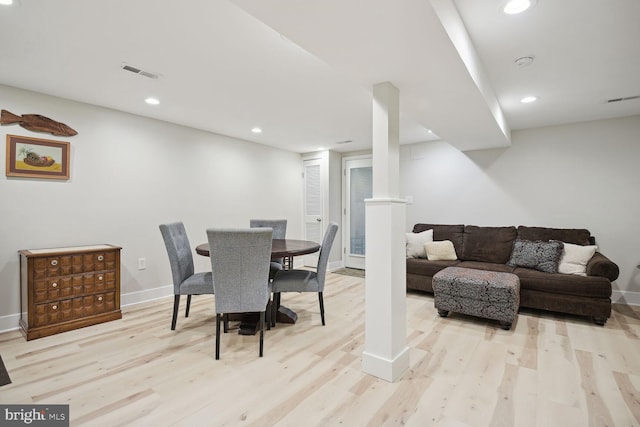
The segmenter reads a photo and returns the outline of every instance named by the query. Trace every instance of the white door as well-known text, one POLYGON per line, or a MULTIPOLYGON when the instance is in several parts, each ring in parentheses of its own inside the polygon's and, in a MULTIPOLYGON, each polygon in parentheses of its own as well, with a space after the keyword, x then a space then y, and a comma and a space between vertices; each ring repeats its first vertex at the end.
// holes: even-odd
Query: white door
POLYGON ((345 266, 353 268, 365 269, 365 205, 364 200, 372 197, 372 161, 369 157, 368 159, 354 159, 345 161, 345 241, 345 266))
MULTIPOLYGON (((323 235, 322 233, 323 227, 322 215, 323 211, 322 172, 322 161, 319 159, 303 161, 304 179, 304 240, 308 240, 321 243, 323 235)), ((308 255, 304 256, 304 266, 317 267, 318 253, 308 255)))

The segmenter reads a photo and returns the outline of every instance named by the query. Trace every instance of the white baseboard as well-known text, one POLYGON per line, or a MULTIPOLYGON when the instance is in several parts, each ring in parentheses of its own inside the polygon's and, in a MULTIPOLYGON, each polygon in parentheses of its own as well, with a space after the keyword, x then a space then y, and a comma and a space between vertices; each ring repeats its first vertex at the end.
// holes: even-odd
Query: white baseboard
POLYGON ((625 304, 635 306, 640 306, 640 292, 620 291, 613 291, 611 299, 613 303, 621 304, 625 304))
POLYGON ((330 262, 327 267, 328 271, 331 271, 339 269, 344 268, 344 264, 342 260, 337 260, 339 261, 330 262))
POLYGON ((405 346, 403 350, 394 357, 394 359, 390 360, 382 356, 365 351, 362 354, 362 371, 366 373, 382 379, 388 382, 395 382, 409 369, 409 347, 405 346))
MULTIPOLYGON (((339 269, 344 267, 344 264, 342 260, 338 260, 338 261, 329 262, 327 266, 327 270, 330 271, 339 269)), ((304 268, 304 264, 303 257, 296 257, 298 258, 294 258, 294 268, 299 269, 304 268), (299 261, 296 260, 299 259, 299 261)))
POLYGON ((121 307, 124 307, 151 301, 173 295, 173 285, 166 286, 140 291, 133 292, 121 295, 121 307))
POLYGON ((15 330, 19 328, 20 313, 16 313, 18 314, 13 314, 5 316, 0 317, 0 333, 15 330))

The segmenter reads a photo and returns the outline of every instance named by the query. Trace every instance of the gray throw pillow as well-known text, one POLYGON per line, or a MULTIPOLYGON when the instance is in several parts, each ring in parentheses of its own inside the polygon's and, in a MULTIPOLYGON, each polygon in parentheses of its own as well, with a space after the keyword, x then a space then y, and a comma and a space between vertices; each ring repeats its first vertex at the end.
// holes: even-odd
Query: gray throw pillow
POLYGON ((550 242, 522 240, 517 239, 514 243, 510 260, 507 264, 511 266, 515 266, 529 268, 549 273, 557 273, 559 261, 562 255, 563 243, 559 241, 548 241, 550 242))

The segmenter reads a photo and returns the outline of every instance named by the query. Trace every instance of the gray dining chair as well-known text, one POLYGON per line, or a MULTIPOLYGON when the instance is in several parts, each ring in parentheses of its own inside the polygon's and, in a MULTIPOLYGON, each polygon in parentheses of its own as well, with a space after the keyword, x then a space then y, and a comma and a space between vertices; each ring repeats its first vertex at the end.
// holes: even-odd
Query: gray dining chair
POLYGON ((332 221, 327 228, 321 246, 317 264, 316 271, 297 269, 284 270, 277 272, 273 280, 272 289, 274 296, 273 312, 275 313, 280 304, 280 292, 317 292, 319 302, 322 325, 325 325, 323 293, 325 285, 325 279, 329 256, 338 228, 338 224, 332 221))
POLYGON ((211 272, 194 273, 194 265, 191 247, 187 235, 183 222, 173 222, 175 223, 163 224, 159 226, 166 248, 170 263, 172 273, 174 292, 174 303, 171 330, 175 330, 181 295, 187 295, 187 302, 186 306, 185 317, 189 317, 190 304, 192 295, 209 294, 214 294, 214 290, 211 272))
POLYGON ((269 263, 272 245, 272 228, 260 228, 230 229, 208 228, 207 233, 210 250, 210 256, 215 294, 216 328, 216 361, 220 357, 220 329, 221 315, 225 315, 225 323, 228 314, 235 313, 260 312, 260 345, 259 356, 263 357, 263 348, 265 315, 269 305, 271 287, 269 277, 269 263))
MULTIPOLYGON (((250 219, 250 228, 261 227, 269 227, 273 229, 273 239, 285 239, 286 237, 287 219, 281 219, 271 220, 267 219, 250 219)), ((272 279, 276 272, 282 270, 284 267, 284 258, 279 258, 270 261, 270 279, 272 279)))

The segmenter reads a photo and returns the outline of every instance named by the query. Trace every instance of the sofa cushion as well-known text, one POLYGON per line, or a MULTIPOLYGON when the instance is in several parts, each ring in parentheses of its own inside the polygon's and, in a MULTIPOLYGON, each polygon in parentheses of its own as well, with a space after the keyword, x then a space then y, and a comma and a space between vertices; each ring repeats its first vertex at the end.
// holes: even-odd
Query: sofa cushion
POLYGON ((442 241, 434 241, 425 243, 425 249, 426 255, 428 260, 432 261, 439 260, 456 260, 457 256, 452 242, 448 240, 442 241))
POLYGON ((409 274, 425 276, 431 277, 438 272, 446 267, 455 266, 461 262, 457 260, 453 261, 446 260, 432 261, 428 261, 425 259, 406 259, 406 273, 409 274))
POLYGON ((450 240, 453 244, 458 258, 461 257, 463 247, 464 225, 454 225, 432 224, 416 223, 413 228, 414 233, 432 229, 433 231, 433 241, 439 241, 450 240))
POLYGON ((519 267, 512 272, 519 277, 522 289, 532 290, 541 292, 598 298, 610 298, 612 290, 611 284, 606 278, 600 277, 569 275, 557 273, 553 274, 525 268, 519 267))
POLYGON ((565 243, 560 260, 558 271, 559 273, 586 276, 586 268, 587 264, 594 254, 598 247, 594 245, 588 245, 584 246, 565 243))
POLYGON ((511 257, 507 264, 512 266, 516 266, 530 268, 548 273, 557 273, 559 262, 563 252, 563 243, 559 241, 553 241, 549 242, 524 240, 516 239, 512 251, 511 257))
POLYGON ((523 240, 534 240, 546 241, 555 240, 580 245, 589 245, 591 242, 589 229, 563 229, 555 228, 537 227, 519 226, 517 229, 517 238, 523 240))
POLYGON ((506 264, 501 264, 491 263, 472 261, 463 261, 456 266, 459 267, 487 271, 505 272, 509 273, 513 272, 515 268, 506 264))
POLYGON ((433 230, 427 230, 422 232, 416 233, 406 233, 406 258, 426 258, 425 243, 433 241, 433 230))
POLYGON ((481 227, 468 225, 464 229, 464 238, 462 254, 459 258, 466 261, 476 261, 502 264, 506 264, 510 257, 513 244, 516 238, 516 228, 512 226, 506 227, 481 227))

